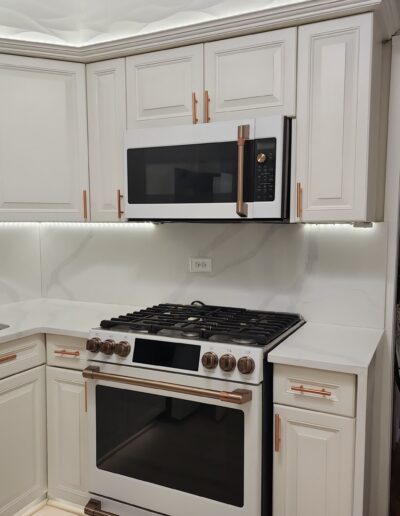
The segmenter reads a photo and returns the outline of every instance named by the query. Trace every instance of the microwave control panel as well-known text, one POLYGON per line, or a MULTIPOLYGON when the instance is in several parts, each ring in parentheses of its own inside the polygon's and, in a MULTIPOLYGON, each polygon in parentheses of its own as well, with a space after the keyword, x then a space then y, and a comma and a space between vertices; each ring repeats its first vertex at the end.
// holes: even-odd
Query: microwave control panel
POLYGON ((269 138, 265 139, 256 140, 255 145, 255 185, 254 202, 270 202, 275 200, 276 159, 276 138, 269 138))

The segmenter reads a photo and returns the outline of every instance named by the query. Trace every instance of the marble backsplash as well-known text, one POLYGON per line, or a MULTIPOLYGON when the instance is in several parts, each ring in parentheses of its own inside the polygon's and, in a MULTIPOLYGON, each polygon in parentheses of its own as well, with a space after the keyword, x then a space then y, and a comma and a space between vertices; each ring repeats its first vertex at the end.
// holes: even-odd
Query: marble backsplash
POLYGON ((246 307, 256 309, 298 311, 309 321, 379 328, 384 326, 384 309, 387 243, 387 226, 382 223, 366 229, 343 225, 203 224, 41 224, 42 292, 45 297, 146 306, 162 302, 186 303, 199 298, 206 303, 246 307), (189 273, 188 260, 192 257, 211 257, 213 261, 213 273, 189 273))
POLYGON ((7 223, 0 223, 0 304, 10 303, 28 299, 40 297, 41 293, 40 247, 40 229, 38 224, 20 223, 11 224, 7 223))

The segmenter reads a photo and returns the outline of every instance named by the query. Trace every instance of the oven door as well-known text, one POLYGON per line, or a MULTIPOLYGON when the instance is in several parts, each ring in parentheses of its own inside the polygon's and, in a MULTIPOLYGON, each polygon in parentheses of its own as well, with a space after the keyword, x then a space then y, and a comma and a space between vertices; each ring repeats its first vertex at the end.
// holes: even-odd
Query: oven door
POLYGON ((234 516, 261 516, 262 427, 262 387, 171 373, 145 370, 123 366, 101 365, 96 372, 83 371, 87 380, 89 427, 89 490, 92 494, 109 498, 154 512, 175 516, 234 516))

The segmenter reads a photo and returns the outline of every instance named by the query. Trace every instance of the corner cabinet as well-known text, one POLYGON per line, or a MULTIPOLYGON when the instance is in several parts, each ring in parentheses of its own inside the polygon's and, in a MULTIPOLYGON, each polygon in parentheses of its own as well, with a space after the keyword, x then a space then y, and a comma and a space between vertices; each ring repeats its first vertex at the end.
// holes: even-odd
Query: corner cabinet
POLYGON ((87 129, 86 110, 85 67, 81 64, 7 55, 0 55, 0 221, 81 221, 89 218, 88 205, 87 129))
POLYGON ((379 160, 380 138, 381 111, 382 42, 379 36, 379 26, 372 13, 307 25, 299 28, 298 53, 297 140, 298 216, 302 222, 359 221, 381 221, 383 214, 383 190, 385 159, 379 160))

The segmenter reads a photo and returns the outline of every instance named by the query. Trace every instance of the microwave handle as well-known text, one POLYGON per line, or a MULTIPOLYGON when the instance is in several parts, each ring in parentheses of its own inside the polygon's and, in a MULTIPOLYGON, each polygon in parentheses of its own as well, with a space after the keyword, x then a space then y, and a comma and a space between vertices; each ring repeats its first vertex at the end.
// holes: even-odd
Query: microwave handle
POLYGON ((246 202, 244 202, 244 162, 245 142, 249 139, 250 129, 250 125, 242 125, 238 127, 238 137, 237 141, 238 151, 237 191, 236 213, 241 217, 247 217, 248 213, 248 206, 246 202))

